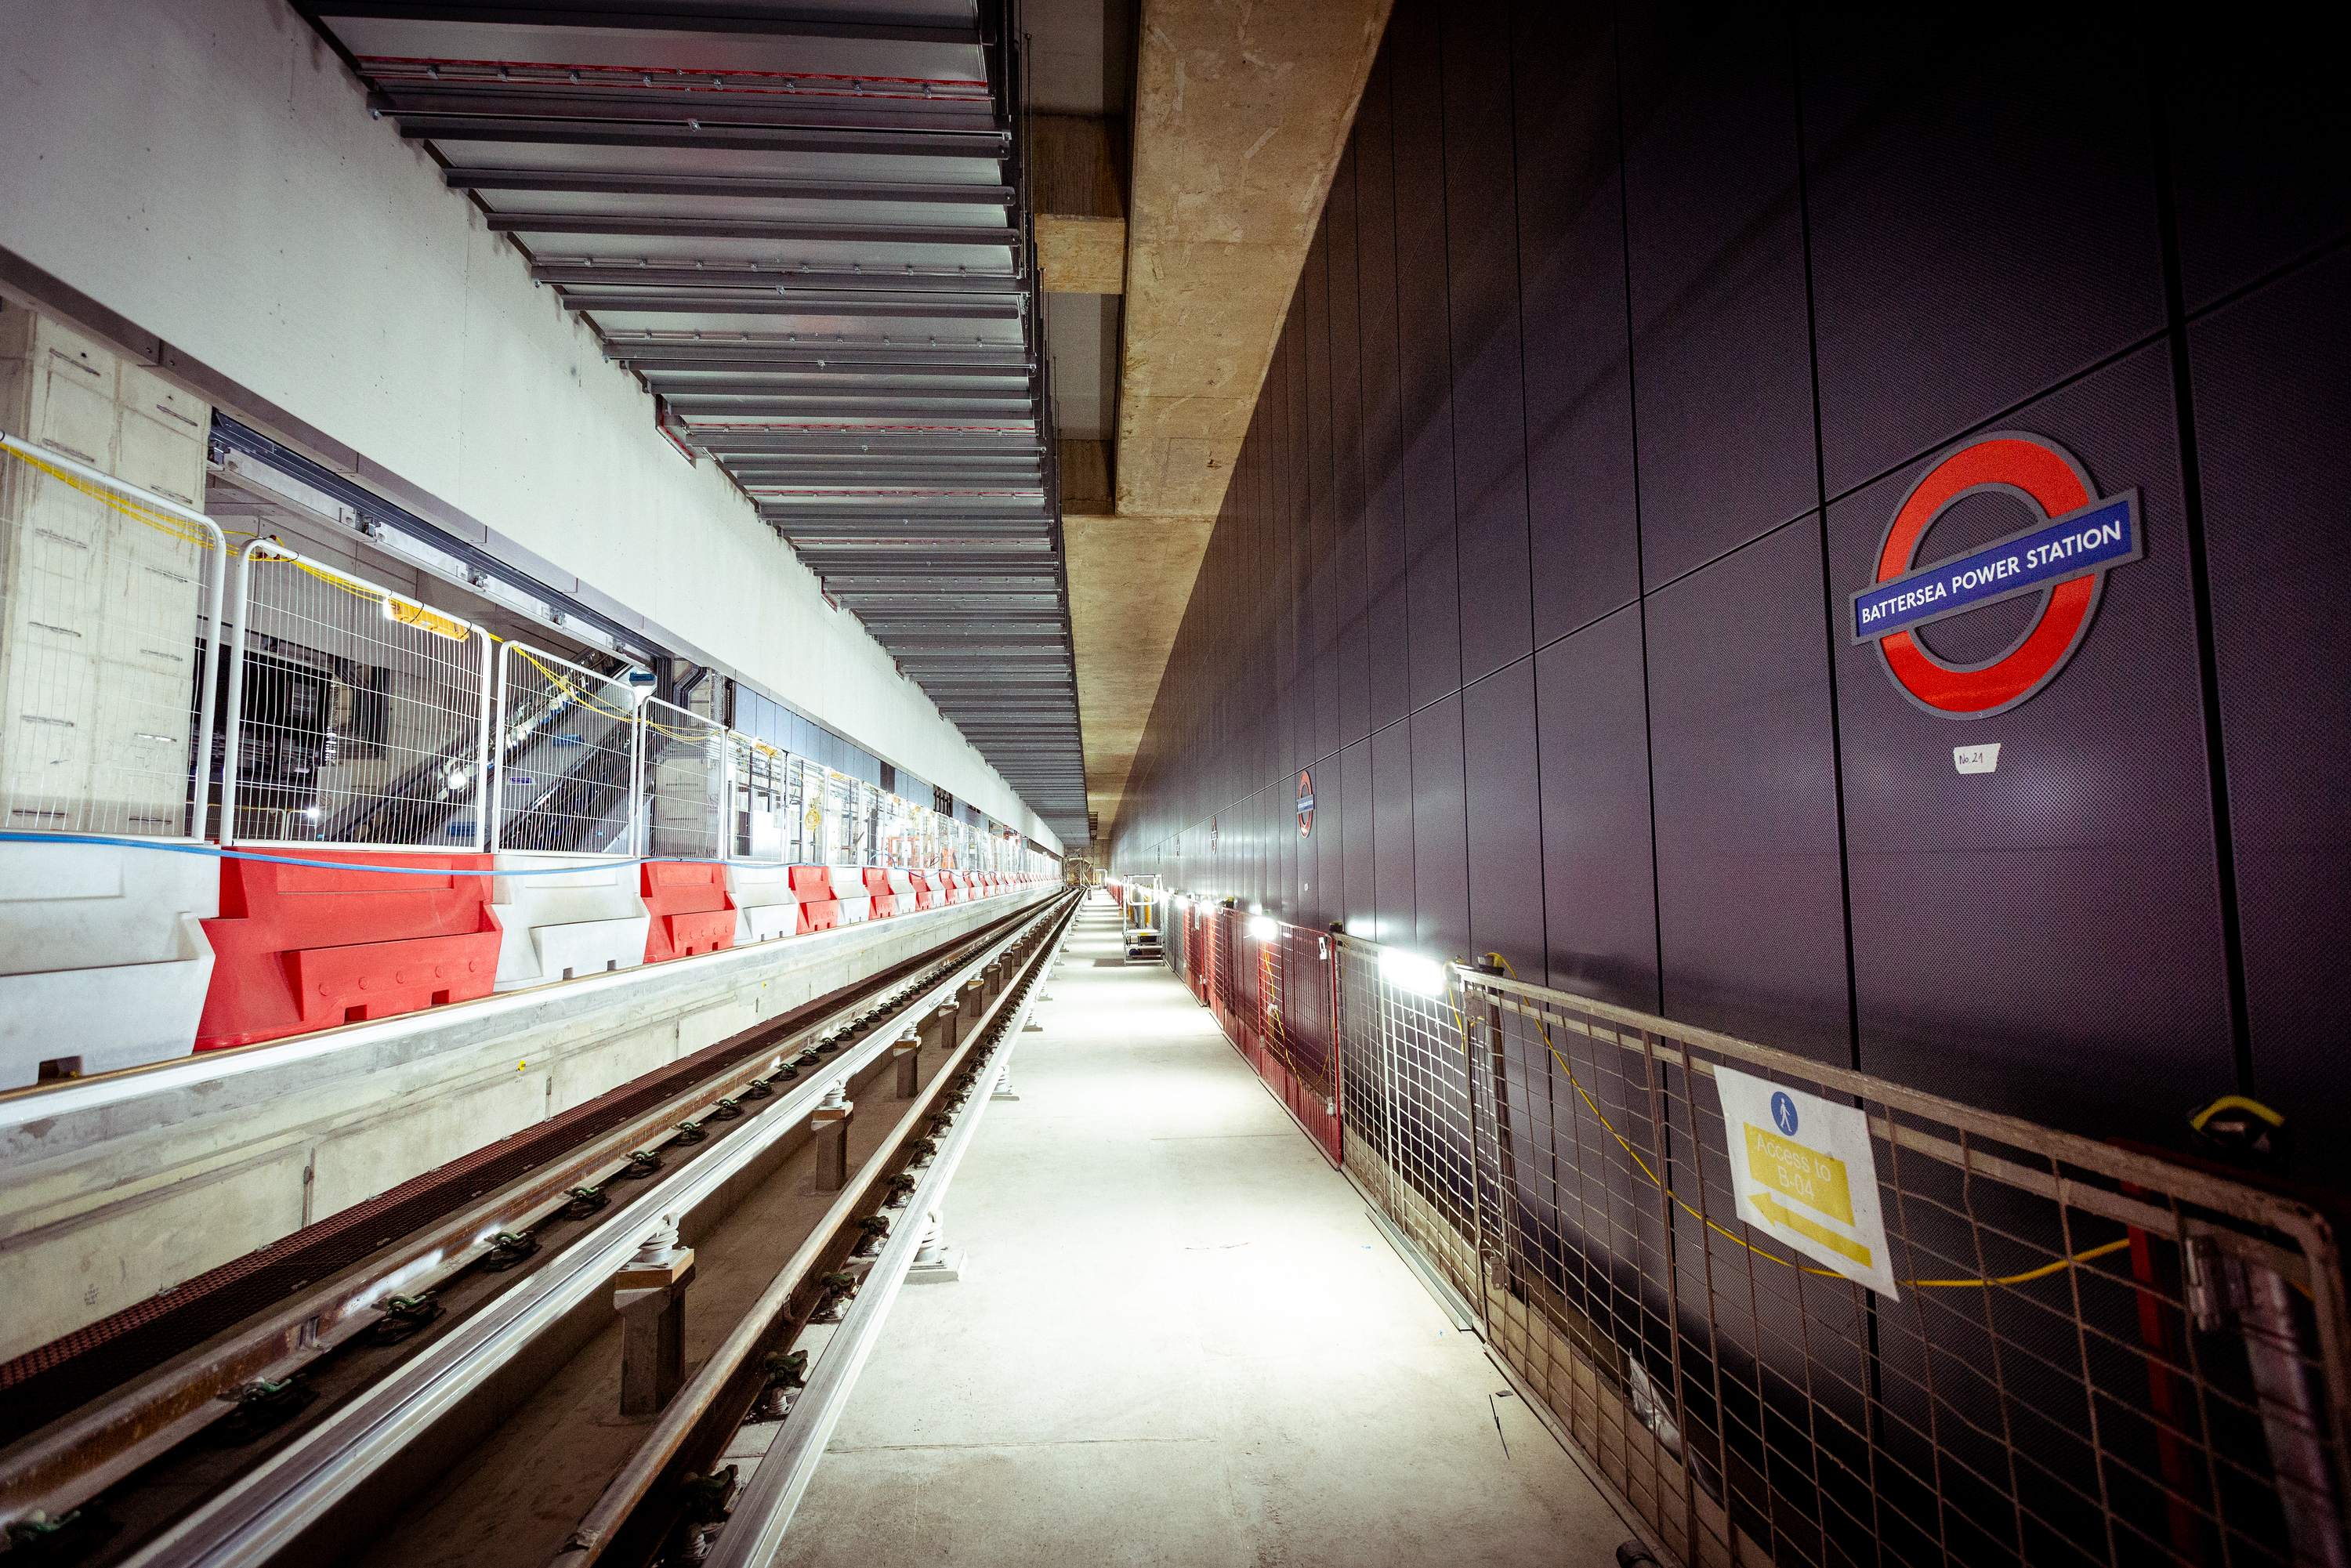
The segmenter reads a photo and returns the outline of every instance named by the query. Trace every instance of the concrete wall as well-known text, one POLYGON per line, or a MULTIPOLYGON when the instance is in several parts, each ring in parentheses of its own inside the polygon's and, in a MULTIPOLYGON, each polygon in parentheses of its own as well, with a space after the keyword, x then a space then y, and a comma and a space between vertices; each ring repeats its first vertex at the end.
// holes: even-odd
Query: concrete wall
POLYGON ((215 1053, 0 1102, 0 1360, 5 1360, 659 1068, 1058 893, 1050 888, 489 998, 233 1052, 215 1053))
MULTIPOLYGON (((2252 1092, 2297 1120, 2301 1174, 2351 1182, 2351 1081, 2336 998, 2351 958, 2351 837, 2342 808, 2351 537, 2341 528, 2351 392, 2351 207, 2311 194, 2337 188, 2346 138, 2316 63, 2268 48, 2256 30, 2116 26, 2081 11, 2037 19, 2031 51, 1980 16, 1855 30, 1821 12, 1749 10, 1719 26, 1649 9, 1405 2, 1396 9, 1148 731, 1113 864, 1437 954, 1502 951, 1522 975, 2083 1132, 2186 1142, 2185 1113, 2223 1092, 2252 1092), (1989 430, 2030 430, 2065 445, 2107 496, 2139 490, 2147 559, 2112 570, 2079 651, 2039 695, 1993 717, 1954 723, 1909 702, 1844 621, 1904 496, 1949 445, 1989 430), (1959 774, 1955 747, 2002 743, 1996 773, 1959 774), (1317 803, 1310 838, 1295 816, 1302 772, 1317 803)), ((1999 657, 2036 602, 2015 600, 1928 627, 1922 640, 1957 664, 1999 657)), ((1945 512, 1917 559, 1940 560, 2027 525, 2014 498, 1982 493, 1945 512)))
POLYGON ((523 256, 462 195, 446 191, 433 162, 366 113, 361 90, 332 52, 282 0, 97 0, 72 5, 0 0, 5 80, 0 90, 0 244, 339 442, 666 626, 827 725, 1045 843, 1060 842, 850 615, 824 604, 814 579, 713 465, 693 466, 654 431, 652 399, 528 277, 523 256))

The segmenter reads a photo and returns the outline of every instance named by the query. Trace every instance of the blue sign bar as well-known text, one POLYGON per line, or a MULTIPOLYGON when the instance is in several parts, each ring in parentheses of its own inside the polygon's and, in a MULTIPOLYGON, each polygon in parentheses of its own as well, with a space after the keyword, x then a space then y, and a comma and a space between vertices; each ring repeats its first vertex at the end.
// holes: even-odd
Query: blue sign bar
POLYGON ((1903 630, 2141 558, 2143 550, 2137 515, 2137 492, 2134 489, 1959 557, 1865 589, 1852 597, 1852 637, 1856 643, 1871 641, 1903 630))

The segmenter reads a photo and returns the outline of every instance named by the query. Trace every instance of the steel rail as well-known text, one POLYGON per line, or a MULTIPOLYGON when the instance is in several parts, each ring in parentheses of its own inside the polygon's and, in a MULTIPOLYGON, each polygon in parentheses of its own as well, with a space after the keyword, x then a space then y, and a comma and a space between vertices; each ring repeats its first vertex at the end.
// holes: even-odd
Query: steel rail
MULTIPOLYGON (((958 1068, 994 1057, 982 1045, 991 1023, 1017 1001, 1008 1039, 1027 1018, 1029 982, 1050 968, 1065 937, 1074 903, 1061 912, 1061 928, 1050 946, 1040 946, 1020 979, 1008 986, 909 1105, 888 1136, 726 1340, 664 1411, 653 1430, 614 1478, 550 1563, 550 1568, 596 1568, 664 1477, 712 1420, 725 1413, 725 1394, 786 1317, 792 1300, 821 1258, 873 1193, 893 1158, 948 1091, 958 1068)), ((937 1190, 923 1183, 905 1205, 893 1233, 921 1230, 922 1197, 937 1190)), ((987 1073, 984 1065, 975 1080, 975 1094, 984 1091, 987 1073)), ((793 1410, 807 1405, 806 1392, 793 1410)))
MULTIPOLYGON (((852 1389, 875 1344, 923 1239, 922 1217, 943 1196, 983 1119, 989 1098, 983 1087, 966 1113, 958 1117, 879 1255, 775 1438, 705 1559, 705 1568, 759 1568, 774 1560, 852 1389)), ((1080 903, 1072 902, 1061 911, 1061 927, 1025 981, 1009 1027, 983 1058, 977 1082, 983 1086, 1011 1053, 1037 997, 1034 980, 1051 972, 1080 903)))
MULTIPOLYGON (((16 1518, 36 1508, 58 1515, 168 1452, 232 1410, 225 1396, 255 1378, 277 1381, 330 1354, 381 1317, 379 1302, 390 1292, 415 1293, 458 1274, 488 1252, 497 1233, 535 1226, 575 1187, 628 1169, 632 1152, 664 1146, 693 1112, 740 1092, 752 1078, 775 1071, 764 1061, 797 1051, 924 972, 946 966, 956 976, 1037 923, 1015 911, 990 931, 955 938, 935 952, 893 967, 845 998, 747 1057, 691 1084, 627 1123, 584 1140, 564 1155, 421 1227, 306 1293, 277 1305, 17 1443, 0 1464, 0 1512, 16 1518)), ((832 1071, 784 1096, 767 1114, 714 1144, 707 1154, 766 1147, 814 1103, 832 1076, 855 1073, 878 1050, 870 1038, 835 1060, 832 1071)), ((573 1243, 589 1242, 610 1227, 609 1218, 573 1243)), ((710 1163, 705 1156, 676 1167, 679 1176, 710 1163)))
MULTIPOLYGON (((951 940, 931 954, 892 967, 811 1020, 780 1034, 775 1043, 681 1090, 631 1121, 583 1140, 566 1154, 463 1208, 441 1216, 399 1238, 399 1249, 345 1269, 306 1295, 278 1304, 12 1446, 0 1464, 0 1512, 15 1518, 37 1507, 58 1514, 174 1448, 230 1410, 223 1398, 254 1379, 277 1381, 331 1353, 381 1316, 373 1303, 392 1291, 413 1294, 460 1272, 490 1250, 489 1238, 538 1222, 530 1218, 561 1204, 574 1185, 593 1184, 628 1166, 632 1151, 664 1146, 690 1113, 739 1091, 763 1071, 758 1058, 799 1050, 923 967, 956 964, 956 951, 978 952, 991 938, 986 932, 951 940)), ((802 1101, 817 1091, 814 1082, 797 1092, 802 1101)))
MULTIPOLYGON (((705 1201, 804 1120, 834 1079, 852 1078, 885 1052, 896 1032, 893 1027, 880 1029, 834 1060, 827 1071, 646 1191, 423 1350, 120 1560, 144 1568, 267 1563, 325 1520, 332 1509, 511 1361, 523 1349, 603 1288, 665 1216, 684 1215, 705 1201)), ((897 1016, 914 1017, 956 994, 967 979, 1055 911, 1050 904, 1017 930, 987 944, 897 1016)))

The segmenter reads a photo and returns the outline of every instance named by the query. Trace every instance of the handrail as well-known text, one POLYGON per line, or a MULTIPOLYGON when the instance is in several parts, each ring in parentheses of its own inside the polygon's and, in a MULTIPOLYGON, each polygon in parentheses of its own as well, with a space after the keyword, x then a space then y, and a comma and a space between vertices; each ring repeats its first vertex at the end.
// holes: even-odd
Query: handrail
MULTIPOLYGON (((2339 1563, 2351 1478, 2351 1316, 2335 1227, 2343 1208, 2324 1195, 2207 1162, 2067 1132, 1706 1028, 1516 978, 1503 961, 1397 964, 1405 949, 1341 933, 1327 939, 1344 1169, 1476 1313, 1494 1354, 1561 1438, 1585 1449, 1667 1548, 1686 1561, 1742 1560, 1755 1511, 1793 1506, 1805 1529, 1873 1534, 1870 1521, 1838 1515, 1824 1481, 1791 1505, 1762 1474, 1774 1439, 1747 1414, 1767 1372, 1884 1463, 1972 1468, 2018 1533, 2053 1505, 2012 1479, 2055 1465, 2101 1478, 2062 1502, 2085 1541, 2130 1539, 2199 1562, 2207 1541, 2312 1563, 2339 1563), (1844 1252, 1834 1233, 1750 1201, 1776 1181, 1739 1176, 1727 1073, 1855 1108, 1867 1154, 1850 1179, 1877 1197, 1886 1258, 1844 1252), (1888 1438, 1811 1386, 1846 1387, 1866 1363, 1872 1409, 1931 1400, 1939 1365, 1980 1403, 1967 1438, 2007 1449, 2005 1488, 1974 1453, 1914 1426, 1888 1438), (2084 1394, 2143 1436, 2121 1447, 2053 1416, 2084 1394), (2103 1479, 2105 1467, 2165 1504, 2146 1520, 2103 1479), (1861 1270, 1813 1267, 1838 1253, 1861 1270), (2199 1349, 2215 1333, 2243 1343, 2199 1349)), ((1255 921, 1202 900, 1200 942, 1186 928, 1167 956, 1230 1006, 1225 973, 1255 921)))

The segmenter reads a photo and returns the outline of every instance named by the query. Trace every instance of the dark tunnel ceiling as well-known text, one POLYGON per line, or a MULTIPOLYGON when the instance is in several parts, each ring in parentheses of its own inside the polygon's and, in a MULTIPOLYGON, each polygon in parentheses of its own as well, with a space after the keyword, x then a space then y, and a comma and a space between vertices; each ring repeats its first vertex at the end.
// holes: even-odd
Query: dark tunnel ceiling
POLYGON ((625 7, 321 3, 303 9, 350 56, 370 88, 369 108, 436 158, 451 188, 467 192, 528 256, 531 269, 651 390, 672 437, 725 466, 809 566, 1069 846, 1086 842, 1084 775, 1020 164, 1000 12, 970 0, 900 0, 867 7, 634 0, 625 7))

